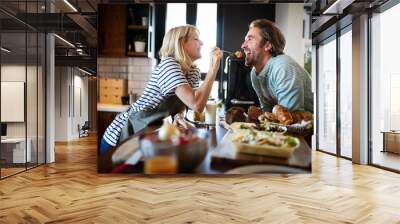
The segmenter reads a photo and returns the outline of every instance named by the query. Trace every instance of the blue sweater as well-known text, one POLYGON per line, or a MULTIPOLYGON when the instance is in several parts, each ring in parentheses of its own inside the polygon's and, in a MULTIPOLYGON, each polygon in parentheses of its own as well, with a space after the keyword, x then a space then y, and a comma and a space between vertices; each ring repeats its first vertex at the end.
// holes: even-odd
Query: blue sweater
POLYGON ((257 75, 254 67, 251 72, 251 78, 252 84, 259 98, 261 107, 265 111, 272 111, 273 106, 277 104, 284 106, 290 111, 306 111, 313 112, 313 98, 311 77, 304 68, 303 68, 291 58, 284 54, 283 54, 270 58, 260 73, 257 75))

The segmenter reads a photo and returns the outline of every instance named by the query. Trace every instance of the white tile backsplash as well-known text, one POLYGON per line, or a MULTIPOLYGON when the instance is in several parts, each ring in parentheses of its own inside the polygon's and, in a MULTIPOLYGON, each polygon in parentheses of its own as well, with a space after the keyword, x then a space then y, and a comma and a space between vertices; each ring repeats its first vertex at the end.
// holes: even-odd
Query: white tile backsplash
POLYGON ((114 71, 112 72, 121 73, 127 73, 127 67, 123 65, 114 65, 112 70, 114 71))
POLYGON ((148 75, 137 73, 139 74, 134 74, 134 80, 137 81, 148 81, 149 77, 148 75))
POLYGON ((140 72, 143 73, 147 73, 147 74, 152 72, 153 67, 152 69, 151 65, 146 65, 148 66, 140 66, 140 72))
POLYGON ((132 73, 139 72, 140 72, 141 69, 140 66, 129 66, 128 68, 128 72, 132 73))
POLYGON ((113 71, 113 67, 112 66, 104 65, 100 65, 99 64, 98 69, 100 73, 103 72, 111 72, 113 71))
POLYGON ((134 58, 133 65, 139 65, 143 66, 142 65, 146 66, 149 65, 148 61, 152 59, 144 58, 134 58))
POLYGON ((104 64, 111 65, 119 65, 119 62, 120 58, 106 58, 106 63, 104 64))
POLYGON ((138 94, 138 98, 142 94, 145 87, 150 77, 153 70, 157 63, 157 59, 147 58, 139 58, 131 57, 129 58, 98 58, 98 74, 100 78, 104 77, 113 78, 120 78, 128 80, 128 92, 132 91, 134 93, 138 94))
POLYGON ((129 58, 122 58, 119 60, 119 64, 122 65, 128 66, 130 63, 129 58))
POLYGON ((106 61, 105 58, 97 58, 97 63, 100 64, 105 64, 106 61))

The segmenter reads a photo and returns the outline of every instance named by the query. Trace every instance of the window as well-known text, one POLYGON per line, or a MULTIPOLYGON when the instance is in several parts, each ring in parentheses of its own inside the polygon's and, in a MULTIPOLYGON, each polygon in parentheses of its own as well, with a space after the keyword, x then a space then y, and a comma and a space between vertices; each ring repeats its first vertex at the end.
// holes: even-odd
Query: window
POLYGON ((318 149, 328 152, 336 154, 336 135, 337 131, 336 124, 336 80, 336 38, 328 43, 320 45, 318 51, 318 61, 319 65, 318 74, 318 125, 318 149))
POLYGON ((165 33, 167 33, 171 28, 182 25, 186 25, 186 4, 184 3, 168 3, 167 5, 166 20, 165 33))
POLYGON ((371 38, 371 65, 372 69, 371 74, 371 119, 372 123, 371 127, 372 143, 372 163, 378 165, 398 170, 400 170, 400 155, 391 152, 397 152, 399 145, 400 135, 391 135, 390 133, 386 136, 381 132, 389 132, 392 130, 400 130, 400 105, 398 97, 400 94, 400 66, 398 58, 398 54, 400 51, 400 46, 398 42, 400 38, 400 33, 395 28, 400 20, 400 3, 382 13, 374 15, 371 20, 372 37, 371 38))
POLYGON ((340 40, 340 134, 341 136, 340 141, 340 145, 341 155, 350 158, 352 157, 352 34, 351 30, 341 35, 340 40))
POLYGON ((200 40, 202 40, 203 44, 201 52, 202 58, 196 61, 196 62, 200 69, 201 73, 207 73, 210 65, 210 51, 212 47, 216 46, 217 26, 217 4, 213 3, 206 4, 197 4, 197 18, 196 25, 200 32, 200 40))
MULTIPOLYGON (((210 52, 212 47, 216 46, 217 28, 217 3, 202 3, 197 5, 196 26, 199 29, 200 35, 199 37, 203 44, 201 51, 202 58, 201 58, 194 62, 198 65, 201 73, 207 73, 209 69, 210 65, 210 52)), ((170 29, 176 26, 183 25, 187 24, 187 9, 185 3, 167 3, 166 24, 166 33, 170 29)), ((214 81, 211 97, 218 99, 218 82, 214 81)))

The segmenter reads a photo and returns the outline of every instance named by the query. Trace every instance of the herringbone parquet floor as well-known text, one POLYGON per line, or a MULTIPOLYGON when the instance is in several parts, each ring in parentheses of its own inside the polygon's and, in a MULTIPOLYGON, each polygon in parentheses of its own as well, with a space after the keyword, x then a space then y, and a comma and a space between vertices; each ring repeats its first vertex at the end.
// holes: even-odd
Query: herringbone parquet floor
POLYGON ((0 181, 0 223, 221 223, 385 223, 400 223, 400 175, 372 167, 355 165, 348 161, 318 152, 313 152, 313 173, 305 175, 279 175, 232 177, 139 178, 126 175, 100 175, 96 173, 96 147, 95 136, 66 144, 57 144, 56 151, 57 163, 40 167, 7 179, 0 181))

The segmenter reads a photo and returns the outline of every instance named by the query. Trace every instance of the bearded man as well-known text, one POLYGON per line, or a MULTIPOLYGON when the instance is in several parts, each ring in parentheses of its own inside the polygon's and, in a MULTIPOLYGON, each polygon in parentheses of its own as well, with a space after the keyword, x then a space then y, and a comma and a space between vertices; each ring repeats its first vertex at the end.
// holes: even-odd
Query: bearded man
POLYGON ((251 79, 253 87, 258 96, 262 110, 271 112, 273 107, 278 104, 287 108, 290 112, 299 111, 304 111, 313 112, 313 98, 311 78, 307 71, 290 57, 283 52, 285 45, 285 39, 283 35, 273 22, 265 19, 253 20, 249 26, 249 30, 242 45, 244 51, 246 56, 245 63, 248 66, 252 66, 251 79))

